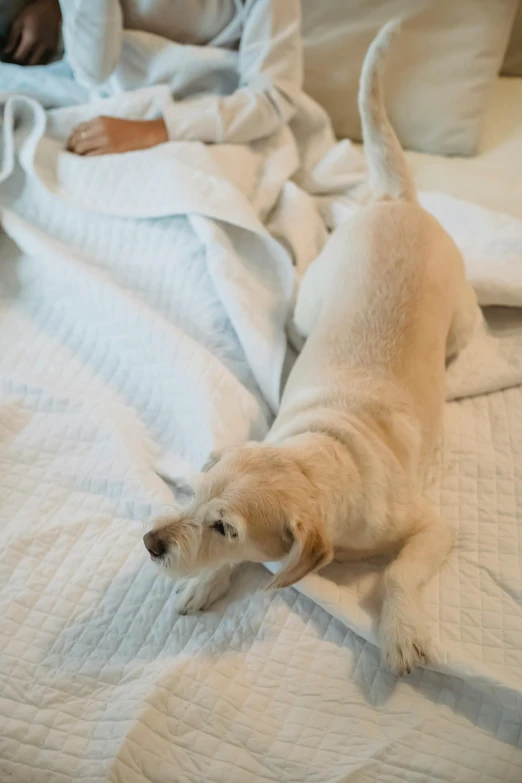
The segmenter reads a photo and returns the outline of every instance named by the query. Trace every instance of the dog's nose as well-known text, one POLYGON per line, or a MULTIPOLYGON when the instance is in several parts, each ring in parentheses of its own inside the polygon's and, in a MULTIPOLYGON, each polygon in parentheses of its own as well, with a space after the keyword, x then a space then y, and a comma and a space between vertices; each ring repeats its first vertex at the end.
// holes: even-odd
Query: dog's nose
POLYGON ((144 535, 143 540, 145 546, 149 553, 154 557, 161 557, 165 553, 167 548, 165 542, 161 539, 157 533, 153 531, 150 531, 144 535))

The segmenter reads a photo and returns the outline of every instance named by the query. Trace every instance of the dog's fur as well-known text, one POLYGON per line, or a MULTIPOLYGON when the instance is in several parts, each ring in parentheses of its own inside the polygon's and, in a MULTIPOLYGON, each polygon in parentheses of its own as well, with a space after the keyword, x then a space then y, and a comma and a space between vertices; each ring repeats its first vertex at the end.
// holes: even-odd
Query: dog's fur
POLYGON ((429 644, 419 605, 419 590, 437 572, 452 546, 452 532, 434 513, 420 494, 424 470, 439 432, 444 399, 445 362, 467 343, 478 315, 475 297, 465 278, 463 260, 456 246, 437 221, 419 206, 402 151, 383 107, 378 67, 394 31, 394 24, 385 27, 370 47, 362 71, 359 101, 373 201, 334 234, 301 283, 294 325, 307 342, 290 375, 279 414, 265 442, 230 449, 213 457, 195 484, 193 500, 178 517, 158 520, 145 542, 158 564, 185 578, 177 594, 180 611, 202 610, 228 588, 231 566, 244 561, 285 561, 271 586, 284 588, 335 559, 360 559, 387 552, 395 556, 385 571, 380 635, 384 659, 392 671, 401 674, 428 658, 429 644))

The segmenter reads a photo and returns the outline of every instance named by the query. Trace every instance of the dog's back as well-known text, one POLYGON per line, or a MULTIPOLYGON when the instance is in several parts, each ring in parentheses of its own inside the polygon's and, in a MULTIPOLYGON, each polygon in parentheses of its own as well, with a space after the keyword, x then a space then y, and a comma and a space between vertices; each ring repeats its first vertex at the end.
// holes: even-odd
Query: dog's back
POLYGON ((315 388, 318 400, 324 395, 338 400, 339 407, 359 410, 376 395, 380 398, 388 397, 392 406, 409 407, 419 422, 425 451, 429 452, 438 429, 444 396, 444 372, 448 338, 464 292, 474 307, 474 299, 465 280, 463 260, 453 241, 436 220, 420 207, 403 151, 386 114, 383 102, 380 72, 383 57, 399 25, 391 22, 380 33, 370 47, 362 70, 359 101, 372 198, 353 218, 334 233, 320 256, 305 275, 298 298, 295 319, 297 328, 308 340, 289 379, 283 400, 283 412, 289 407, 295 409, 304 388, 309 401, 311 388, 315 388))

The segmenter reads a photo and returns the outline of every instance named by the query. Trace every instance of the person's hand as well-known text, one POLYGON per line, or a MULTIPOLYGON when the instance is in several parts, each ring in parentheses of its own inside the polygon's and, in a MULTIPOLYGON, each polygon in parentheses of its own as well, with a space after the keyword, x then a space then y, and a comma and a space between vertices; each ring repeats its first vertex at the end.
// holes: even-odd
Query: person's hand
POLYGON ((11 25, 6 45, 2 53, 2 60, 21 65, 36 65, 48 63, 56 54, 60 38, 61 24, 61 12, 58 0, 34 0, 20 12, 11 25))
POLYGON ((67 143, 67 150, 74 153, 85 156, 93 156, 146 149, 168 141, 168 133, 163 119, 143 121, 120 119, 104 116, 100 116, 88 122, 80 124, 72 133, 67 143))

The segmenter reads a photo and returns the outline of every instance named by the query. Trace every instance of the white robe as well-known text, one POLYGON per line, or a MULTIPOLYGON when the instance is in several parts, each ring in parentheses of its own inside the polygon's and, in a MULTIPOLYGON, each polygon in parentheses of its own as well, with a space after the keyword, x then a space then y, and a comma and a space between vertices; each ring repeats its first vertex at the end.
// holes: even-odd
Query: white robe
POLYGON ((269 135, 292 119, 302 84, 302 62, 299 0, 120 0, 60 0, 63 18, 63 35, 65 51, 77 82, 103 96, 151 84, 166 83, 171 86, 173 101, 162 109, 170 140, 196 140, 209 143, 248 143, 269 135), (193 63, 202 59, 192 57, 193 47, 205 45, 205 88, 208 92, 208 69, 215 73, 215 94, 199 95, 198 72, 193 63))

